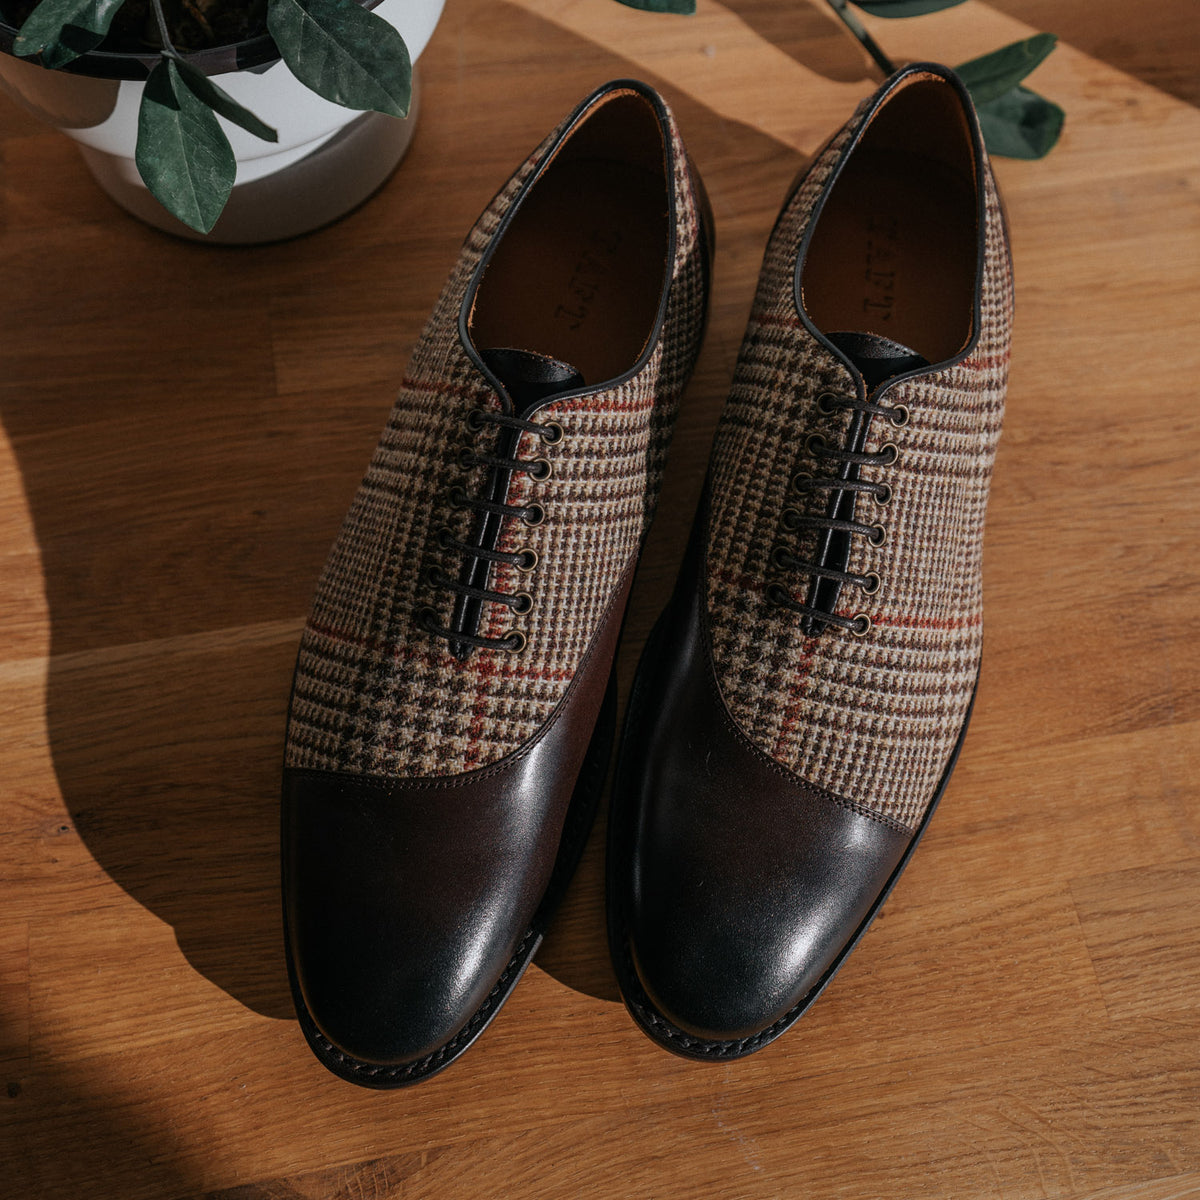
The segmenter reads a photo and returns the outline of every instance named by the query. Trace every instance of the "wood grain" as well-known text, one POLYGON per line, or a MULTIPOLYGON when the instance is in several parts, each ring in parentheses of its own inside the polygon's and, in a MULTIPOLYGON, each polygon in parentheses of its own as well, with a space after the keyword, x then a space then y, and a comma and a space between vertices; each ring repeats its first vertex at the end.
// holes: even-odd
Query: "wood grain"
POLYGON ((0 1172, 4 1195, 56 1200, 380 1200, 503 1196, 848 1200, 1179 1200, 1200 1195, 1200 962, 1194 916, 1200 899, 1200 505, 1196 501, 1200 138, 1189 0, 1163 0, 1152 27, 1133 26, 1117 0, 974 3, 915 21, 869 23, 895 57, 962 60, 1030 32, 1013 15, 1052 27, 1065 41, 1032 81, 1069 114, 1062 143, 1045 162, 998 164, 1014 236, 1019 305, 1010 394, 986 537, 986 662, 972 730, 945 801, 906 877, 830 991, 785 1039, 745 1062, 716 1066, 674 1060, 639 1035, 619 1004, 603 936, 602 821, 539 959, 480 1043, 446 1074, 410 1092, 372 1094, 332 1078, 309 1055, 292 1016, 280 946, 276 794, 288 682, 300 627, 320 565, 377 438, 407 357, 472 219, 529 148, 596 82, 633 72, 661 86, 675 107, 715 205, 719 242, 711 329, 680 419, 659 517, 639 573, 620 664, 625 681, 672 582, 753 291, 763 246, 789 178, 873 84, 862 55, 820 4, 703 0, 690 20, 634 12, 606 0, 453 0, 423 62, 425 110, 408 161, 377 197, 333 228, 282 246, 222 251, 172 241, 125 218, 97 191, 69 143, 0 102, 0 261, 6 334, 0 356, 0 1172))

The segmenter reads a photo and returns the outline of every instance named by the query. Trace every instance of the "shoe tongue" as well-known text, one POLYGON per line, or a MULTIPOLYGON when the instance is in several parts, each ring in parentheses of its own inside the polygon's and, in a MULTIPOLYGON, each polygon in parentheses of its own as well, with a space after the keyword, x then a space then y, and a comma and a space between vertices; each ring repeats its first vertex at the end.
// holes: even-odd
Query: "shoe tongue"
POLYGON ((930 365, 926 358, 899 343, 877 335, 858 332, 834 332, 826 335, 829 341, 841 351, 861 373, 868 392, 895 375, 930 365))
POLYGON ((504 386, 513 403, 516 416, 554 395, 583 386, 585 381, 580 373, 569 364, 539 353, 511 348, 495 348, 480 351, 483 361, 504 386))

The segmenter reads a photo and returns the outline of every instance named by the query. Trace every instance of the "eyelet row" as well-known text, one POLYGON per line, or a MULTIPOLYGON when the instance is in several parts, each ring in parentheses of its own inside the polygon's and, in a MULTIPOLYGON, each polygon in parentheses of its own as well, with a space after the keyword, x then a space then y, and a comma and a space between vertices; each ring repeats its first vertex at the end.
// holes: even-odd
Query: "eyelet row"
MULTIPOLYGON (((525 506, 525 514, 519 519, 528 527, 538 527, 546 520, 546 513, 544 507, 540 504, 534 503, 525 506)), ((460 485, 454 485, 449 489, 448 496, 449 501, 453 507, 458 508, 468 507, 468 503, 465 491, 460 485)))
MULTIPOLYGON (((561 442, 566 433, 563 427, 559 422, 548 422, 540 427, 538 434, 544 444, 551 445, 561 442)), ((478 432, 483 428, 485 415, 484 410, 480 408, 475 408, 469 411, 465 419, 465 423, 471 432, 478 432)))
MULTIPOLYGON (((553 477, 554 471, 552 463, 546 457, 539 457, 528 461, 529 465, 525 468, 525 472, 532 478, 540 482, 548 480, 553 477)), ((458 453, 457 464, 463 472, 472 470, 477 464, 474 460, 474 451, 468 447, 461 447, 458 453)))
MULTIPOLYGON (((551 479, 554 474, 553 464, 545 456, 530 460, 526 473, 540 483, 551 479)), ((509 595, 508 606, 515 615, 525 615, 532 611, 535 602, 530 592, 523 591, 509 595)), ((513 566, 524 574, 529 574, 538 566, 540 559, 538 552, 529 546, 515 552, 520 558, 513 566)), ((520 519, 526 527, 539 527, 546 519, 546 510, 542 504, 534 502, 524 506, 524 512, 520 519)), ((565 438, 565 430, 559 422, 547 422, 537 433, 545 445, 556 445, 565 438)), ((518 629, 510 629, 502 638, 506 651, 520 653, 528 644, 527 634, 518 629)), ((466 490, 460 485, 452 485, 448 494, 449 501, 454 508, 469 507, 466 490)), ((468 413, 464 423, 473 433, 481 430, 485 422, 483 409, 475 408, 468 413)), ((475 467, 472 448, 462 446, 458 455, 458 466, 465 471, 475 467)), ((439 545, 446 549, 453 535, 449 529, 438 529, 436 537, 439 545)), ((428 626, 430 620, 436 622, 436 612, 431 608, 421 609, 418 619, 428 626)), ((440 568, 431 568, 426 577, 431 584, 443 578, 440 568)))
MULTIPOLYGON (((791 550, 783 544, 776 544, 770 552, 770 565, 777 570, 786 570, 786 560, 791 558, 791 550)), ((870 495, 881 508, 889 505, 895 495, 890 484, 880 482, 870 495)), ((797 472, 789 481, 790 490, 801 494, 809 490, 814 477, 809 472, 797 472)), ((873 626, 871 619, 865 612, 854 616, 850 632, 857 637, 865 636, 873 626)), ((803 514, 794 506, 788 506, 783 511, 781 520, 785 528, 795 531, 803 514)), ((866 540, 874 547, 879 548, 886 544, 889 530, 881 523, 877 523, 866 540)), ((894 442, 888 442, 881 447, 879 453, 887 456, 880 462, 882 466, 893 466, 899 457, 899 448, 894 442)), ((870 584, 859 588, 865 595, 874 596, 880 591, 882 580, 877 572, 871 571, 864 577, 870 584)), ((811 453, 819 453, 828 444, 822 434, 809 434, 805 440, 805 448, 811 453)), ((890 418, 895 427, 906 425, 911 417, 907 406, 895 406, 890 418)), ((831 415, 835 410, 831 402, 834 398, 831 393, 821 393, 816 404, 821 412, 831 415)), ((783 593, 783 589, 773 584, 768 590, 768 596, 783 593)))
MULTIPOLYGON (((861 637, 866 635, 872 627, 871 617, 864 613, 860 613, 851 619, 852 623, 848 630, 854 635, 861 637)), ((766 596, 772 603, 780 604, 790 599, 787 590, 778 584, 772 583, 766 589, 766 596)))
MULTIPOLYGON (((793 558, 791 549, 782 543, 777 543, 772 549, 769 556, 770 565, 774 570, 786 571, 791 565, 789 561, 793 558)), ((861 577, 870 582, 866 586, 858 585, 863 593, 867 595, 874 595, 879 592, 882 581, 880 575, 876 572, 872 571, 861 577)))
MULTIPOLYGON (((501 640, 506 651, 513 653, 520 653, 527 646, 527 637, 522 631, 515 629, 509 629, 501 640)), ((437 624, 437 613, 431 606, 424 606, 415 613, 416 624, 428 632, 435 632, 437 624)))
MULTIPOLYGON (((881 507, 889 505, 893 497, 893 490, 889 484, 878 483, 871 494, 875 502, 881 507)), ((791 490, 801 494, 809 490, 813 477, 810 473, 800 472, 793 476, 789 483, 791 490)))
MULTIPOLYGON (((851 634, 857 637, 865 637, 873 627, 871 617, 865 613, 859 613, 852 619, 851 634)), ((890 505, 894 495, 892 486, 884 481, 876 484, 872 497, 880 508, 890 505)), ((881 447, 879 453, 886 456, 881 462, 881 466, 893 466, 899 458, 899 448, 894 442, 888 442, 881 447)), ((881 523, 877 523, 867 540, 875 548, 881 548, 888 540, 888 529, 881 523)), ((882 582, 879 572, 871 571, 864 576, 871 584, 861 588, 864 595, 874 596, 881 590, 882 582)), ((910 414, 907 406, 896 406, 890 415, 890 420, 897 427, 907 424, 910 414)))
MULTIPOLYGON (((544 456, 533 460, 527 474, 533 480, 544 483, 554 476, 554 465, 544 456)), ((537 551, 528 546, 516 551, 521 560, 515 564, 517 570, 525 574, 532 573, 541 561, 537 551)), ((562 441, 565 435, 564 427, 557 422, 550 422, 543 426, 539 435, 545 445, 555 445, 562 441)), ((523 616, 531 612, 534 605, 533 597, 527 590, 514 594, 510 609, 516 615, 523 616)), ((520 518, 527 527, 539 526, 546 520, 546 513, 543 505, 535 504, 526 505, 526 514, 520 518)), ((506 636, 506 649, 513 653, 519 653, 524 650, 528 643, 527 635, 519 629, 511 629, 506 636)))
MULTIPOLYGON (((823 415, 832 416, 838 412, 840 397, 834 393, 826 391, 819 394, 816 401, 817 410, 823 415)), ((911 415, 911 411, 908 406, 901 404, 891 406, 887 413, 889 421, 896 427, 902 427, 908 424, 911 415)))

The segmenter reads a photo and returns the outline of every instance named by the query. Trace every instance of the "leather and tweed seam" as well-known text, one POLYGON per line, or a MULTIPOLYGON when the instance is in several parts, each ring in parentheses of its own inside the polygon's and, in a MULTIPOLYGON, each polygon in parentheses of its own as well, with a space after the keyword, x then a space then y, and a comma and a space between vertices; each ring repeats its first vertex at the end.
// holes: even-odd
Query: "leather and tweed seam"
POLYGON ((562 424, 564 440, 548 446, 535 434, 522 434, 516 457, 550 459, 554 474, 544 482, 515 473, 506 502, 543 505, 547 519, 536 527, 506 518, 498 549, 536 551, 539 563, 529 574, 507 565, 494 566, 489 586, 501 592, 530 592, 533 610, 520 617, 503 605, 486 604, 478 633, 496 638, 515 628, 528 637, 524 651, 477 650, 462 662, 414 620, 423 607, 432 606, 444 622, 449 612, 448 593, 430 588, 424 577, 433 565, 456 577, 461 561, 436 540, 440 527, 466 541, 475 515, 447 502, 452 487, 479 496, 486 468, 464 469, 458 458, 465 443, 484 453, 494 451, 495 426, 471 434, 465 420, 474 407, 498 411, 500 400, 460 343, 457 318, 474 270, 522 187, 558 141, 568 121, 551 133, 490 204, 471 232, 416 348, 384 433, 322 574, 299 652, 284 765, 411 778, 459 774, 495 762, 532 740, 562 698, 653 515, 679 397, 698 354, 706 303, 699 211, 687 157, 672 115, 666 129, 673 149, 676 253, 664 328, 642 369, 618 386, 548 403, 538 410, 537 420, 562 424))
POLYGON ((712 506, 707 542, 708 613, 714 662, 727 710, 757 746, 802 779, 915 830, 933 797, 968 710, 980 659, 982 632, 981 562, 984 515, 1006 389, 1012 304, 1011 268, 1003 219, 990 167, 985 164, 985 240, 979 337, 968 356, 955 364, 890 386, 883 402, 910 408, 911 422, 901 429, 875 418, 864 449, 874 453, 890 441, 900 450, 894 467, 864 469, 863 478, 886 478, 894 497, 885 509, 862 496, 860 520, 884 522, 888 540, 878 548, 855 536, 848 571, 879 574, 882 584, 875 596, 843 586, 836 611, 846 618, 866 613, 873 625, 864 638, 829 625, 817 636, 804 636, 800 617, 769 602, 766 589, 775 582, 801 603, 807 599, 809 576, 777 571, 769 563, 773 546, 783 541, 801 558, 815 554, 817 533, 787 533, 780 521, 786 507, 821 513, 826 497, 818 492, 800 496, 788 486, 795 472, 822 472, 804 443, 811 432, 843 445, 852 413, 823 414, 815 404, 822 391, 856 394, 849 369, 808 331, 797 314, 793 285, 798 249, 814 209, 841 155, 871 109, 871 98, 816 158, 772 234, 727 404, 719 424, 710 471, 712 506))

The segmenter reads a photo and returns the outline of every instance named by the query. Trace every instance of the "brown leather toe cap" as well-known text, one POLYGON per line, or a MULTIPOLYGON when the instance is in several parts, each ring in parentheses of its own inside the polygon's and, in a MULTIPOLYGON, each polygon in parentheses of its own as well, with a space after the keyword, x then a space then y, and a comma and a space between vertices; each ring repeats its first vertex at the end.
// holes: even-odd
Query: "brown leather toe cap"
POLYGON ((695 562, 686 563, 676 598, 652 634, 635 686, 616 785, 610 858, 610 925, 616 966, 635 1016, 671 1048, 680 1050, 679 1035, 721 1043, 774 1037, 814 998, 869 919, 911 843, 911 833, 803 781, 762 753, 735 725, 722 703, 704 638, 699 588, 686 586, 695 562))
POLYGON ((449 1043, 479 1010, 514 955, 547 886, 559 841, 559 829, 545 829, 546 820, 562 822, 563 805, 553 805, 550 815, 537 806, 500 803, 483 793, 505 790, 504 771, 474 782, 461 778, 424 785, 328 772, 290 771, 286 773, 283 811, 284 891, 289 953, 298 992, 312 1021, 337 1052, 366 1064, 390 1066, 421 1059, 449 1043))

